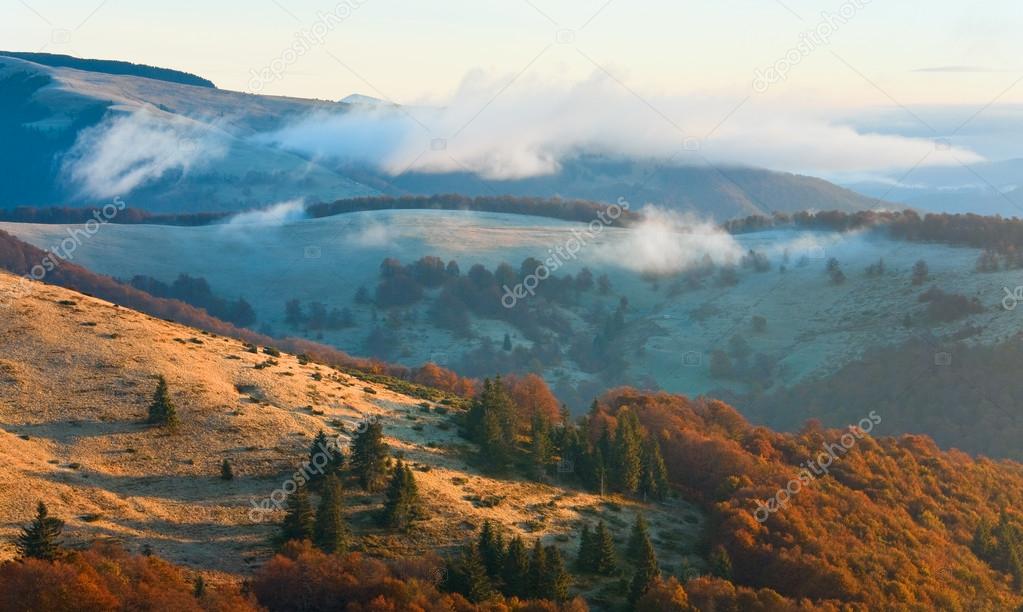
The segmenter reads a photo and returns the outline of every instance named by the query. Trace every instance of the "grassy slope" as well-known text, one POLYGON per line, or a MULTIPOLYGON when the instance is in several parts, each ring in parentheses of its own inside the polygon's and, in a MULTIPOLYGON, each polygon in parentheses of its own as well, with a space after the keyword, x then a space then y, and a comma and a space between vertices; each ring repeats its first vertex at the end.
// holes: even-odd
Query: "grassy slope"
MULTIPOLYGON (((10 539, 31 516, 39 499, 68 521, 66 533, 72 543, 103 537, 123 538, 134 549, 148 542, 161 556, 202 569, 238 575, 270 555, 267 539, 275 532, 272 522, 254 523, 248 516, 252 498, 260 500, 282 485, 306 455, 312 436, 338 419, 353 424, 373 414, 383 422, 388 443, 420 467, 416 474, 429 517, 407 537, 396 537, 375 527, 370 517, 381 499, 351 492, 348 515, 367 550, 380 553, 417 552, 457 545, 487 518, 513 531, 557 539, 572 556, 579 519, 606 515, 624 539, 635 511, 643 509, 663 541, 694 542, 702 520, 695 508, 679 500, 655 508, 619 499, 617 512, 594 495, 516 479, 504 480, 483 476, 467 464, 455 428, 441 429, 450 417, 421 411, 418 400, 316 364, 301 365, 294 356, 283 354, 275 367, 253 369, 269 356, 249 353, 239 341, 208 335, 56 287, 39 285, 31 294, 6 307, 0 322, 0 462, 7 468, 0 473, 0 559, 14 555, 10 539), (166 375, 182 424, 173 435, 141 425, 158 374, 166 375), (236 477, 231 483, 218 480, 219 464, 225 456, 234 464, 236 477), (477 507, 472 498, 494 495, 505 497, 495 508, 477 507), (679 516, 696 517, 693 523, 681 523, 679 516)), ((675 568, 681 562, 680 547, 658 551, 663 565, 675 568)), ((7 289, 15 277, 2 273, 0 288, 7 289)))

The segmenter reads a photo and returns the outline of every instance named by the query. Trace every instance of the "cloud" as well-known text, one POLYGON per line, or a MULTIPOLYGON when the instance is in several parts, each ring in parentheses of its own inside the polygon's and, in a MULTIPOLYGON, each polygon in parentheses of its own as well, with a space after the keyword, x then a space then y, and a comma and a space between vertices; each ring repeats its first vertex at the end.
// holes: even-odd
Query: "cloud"
POLYGON ((706 255, 719 264, 737 260, 745 252, 732 235, 724 231, 715 223, 701 219, 691 214, 683 214, 647 205, 640 210, 642 221, 630 228, 613 233, 610 238, 597 246, 593 258, 599 263, 617 265, 639 273, 672 274, 699 264, 706 255))
POLYGON ((365 224, 352 228, 358 232, 348 240, 353 244, 363 248, 385 247, 394 244, 400 237, 400 233, 391 226, 376 221, 372 219, 367 219, 365 224))
POLYGON ((78 188, 80 196, 104 198, 127 194, 137 188, 160 178, 170 171, 178 170, 185 174, 209 161, 223 157, 227 153, 224 137, 208 125, 185 118, 142 109, 127 115, 119 115, 81 132, 62 162, 62 171, 78 188))
POLYGON ((465 78, 455 93, 441 105, 357 107, 334 113, 318 111, 272 133, 257 136, 261 141, 314 157, 371 164, 393 175, 408 170, 427 172, 471 171, 491 179, 512 179, 556 173, 561 160, 583 153, 589 153, 672 160, 680 164, 737 164, 822 175, 846 172, 879 172, 915 166, 925 157, 923 165, 952 165, 982 161, 982 157, 961 145, 938 151, 931 138, 864 132, 806 102, 754 96, 733 112, 742 97, 636 95, 602 72, 575 84, 553 83, 526 75, 513 81, 492 78, 479 71, 465 78))
POLYGON ((255 226, 278 226, 305 218, 306 214, 303 198, 298 198, 275 204, 268 207, 256 210, 243 212, 230 217, 224 225, 225 228, 241 228, 255 226))

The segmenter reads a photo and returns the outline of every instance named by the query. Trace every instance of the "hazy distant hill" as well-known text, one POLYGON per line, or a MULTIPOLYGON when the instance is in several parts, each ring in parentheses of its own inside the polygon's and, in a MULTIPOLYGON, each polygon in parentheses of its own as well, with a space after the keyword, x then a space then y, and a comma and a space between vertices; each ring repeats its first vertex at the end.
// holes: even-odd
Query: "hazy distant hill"
POLYGON ((653 161, 585 155, 565 160, 556 174, 515 180, 486 180, 468 172, 408 173, 396 179, 377 170, 309 156, 280 148, 264 136, 314 112, 349 113, 352 109, 385 104, 356 94, 339 102, 256 95, 217 89, 204 79, 176 71, 119 62, 0 51, 0 131, 6 144, 0 158, 6 177, 0 184, 0 206, 90 204, 118 195, 134 207, 163 212, 183 212, 236 210, 299 198, 312 202, 381 194, 434 194, 556 196, 612 202, 623 197, 637 205, 649 202, 719 218, 813 209, 850 211, 871 208, 875 201, 816 178, 749 168, 670 165, 653 161), (83 189, 81 177, 68 174, 68 161, 85 160, 91 173, 108 172, 109 190, 83 189), (119 139, 108 138, 109 151, 96 150, 96 142, 109 135, 111 122, 130 119, 119 139), (121 155, 127 155, 131 162, 116 166, 121 155))
POLYGON ((65 67, 74 69, 118 75, 130 75, 176 83, 211 88, 215 88, 214 82, 193 74, 181 71, 122 61, 79 58, 67 55, 59 54, 24 52, 0 51, 0 56, 13 57, 52 67, 65 67))

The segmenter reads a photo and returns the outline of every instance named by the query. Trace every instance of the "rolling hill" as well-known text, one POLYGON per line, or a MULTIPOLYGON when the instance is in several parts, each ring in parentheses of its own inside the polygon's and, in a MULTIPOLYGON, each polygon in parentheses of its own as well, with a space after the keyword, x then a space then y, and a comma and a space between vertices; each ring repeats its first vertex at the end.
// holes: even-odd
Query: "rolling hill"
POLYGON ((314 202, 387 193, 391 195, 447 193, 579 198, 613 202, 623 197, 640 204, 649 202, 722 220, 738 216, 810 209, 855 211, 871 208, 879 203, 819 179, 750 168, 672 164, 655 161, 580 154, 564 160, 555 174, 516 180, 490 180, 463 172, 422 173, 413 171, 396 177, 364 164, 281 148, 270 135, 314 113, 357 119, 360 111, 401 113, 401 109, 356 94, 338 102, 267 96, 215 89, 205 80, 179 72, 118 62, 6 52, 0 54, 0 131, 11 145, 0 154, 0 162, 13 180, 0 184, 0 206, 91 204, 119 196, 136 208, 169 213, 208 212, 250 208, 296 199, 314 202))

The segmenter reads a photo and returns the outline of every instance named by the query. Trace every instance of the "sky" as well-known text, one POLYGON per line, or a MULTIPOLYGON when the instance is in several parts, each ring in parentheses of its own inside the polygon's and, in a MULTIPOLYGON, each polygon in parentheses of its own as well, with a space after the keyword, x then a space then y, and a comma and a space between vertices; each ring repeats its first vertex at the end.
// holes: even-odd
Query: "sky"
MULTIPOLYGON (((782 114, 803 116, 869 134, 883 150, 885 134, 935 140, 940 153, 953 146, 962 147, 962 160, 1015 158, 1023 110, 1023 9, 1016 0, 987 0, 983 3, 895 0, 709 0, 690 2, 670 0, 247 0, 153 2, 117 0, 0 0, 0 48, 132 61, 180 69, 205 76, 222 88, 257 93, 337 100, 356 92, 408 105, 457 106, 458 96, 471 89, 484 108, 489 98, 509 104, 535 102, 552 90, 615 92, 614 109, 659 116, 668 130, 687 125, 690 114, 699 115, 698 137, 747 138, 749 149, 757 146, 756 138, 787 138, 792 122, 770 129, 769 118, 782 114)), ((858 167, 837 159, 835 169, 858 167)), ((759 165, 774 166, 770 159, 752 158, 759 165)), ((826 164, 816 172, 827 175, 832 167, 826 164)), ((918 158, 908 150, 901 161, 918 158)))

